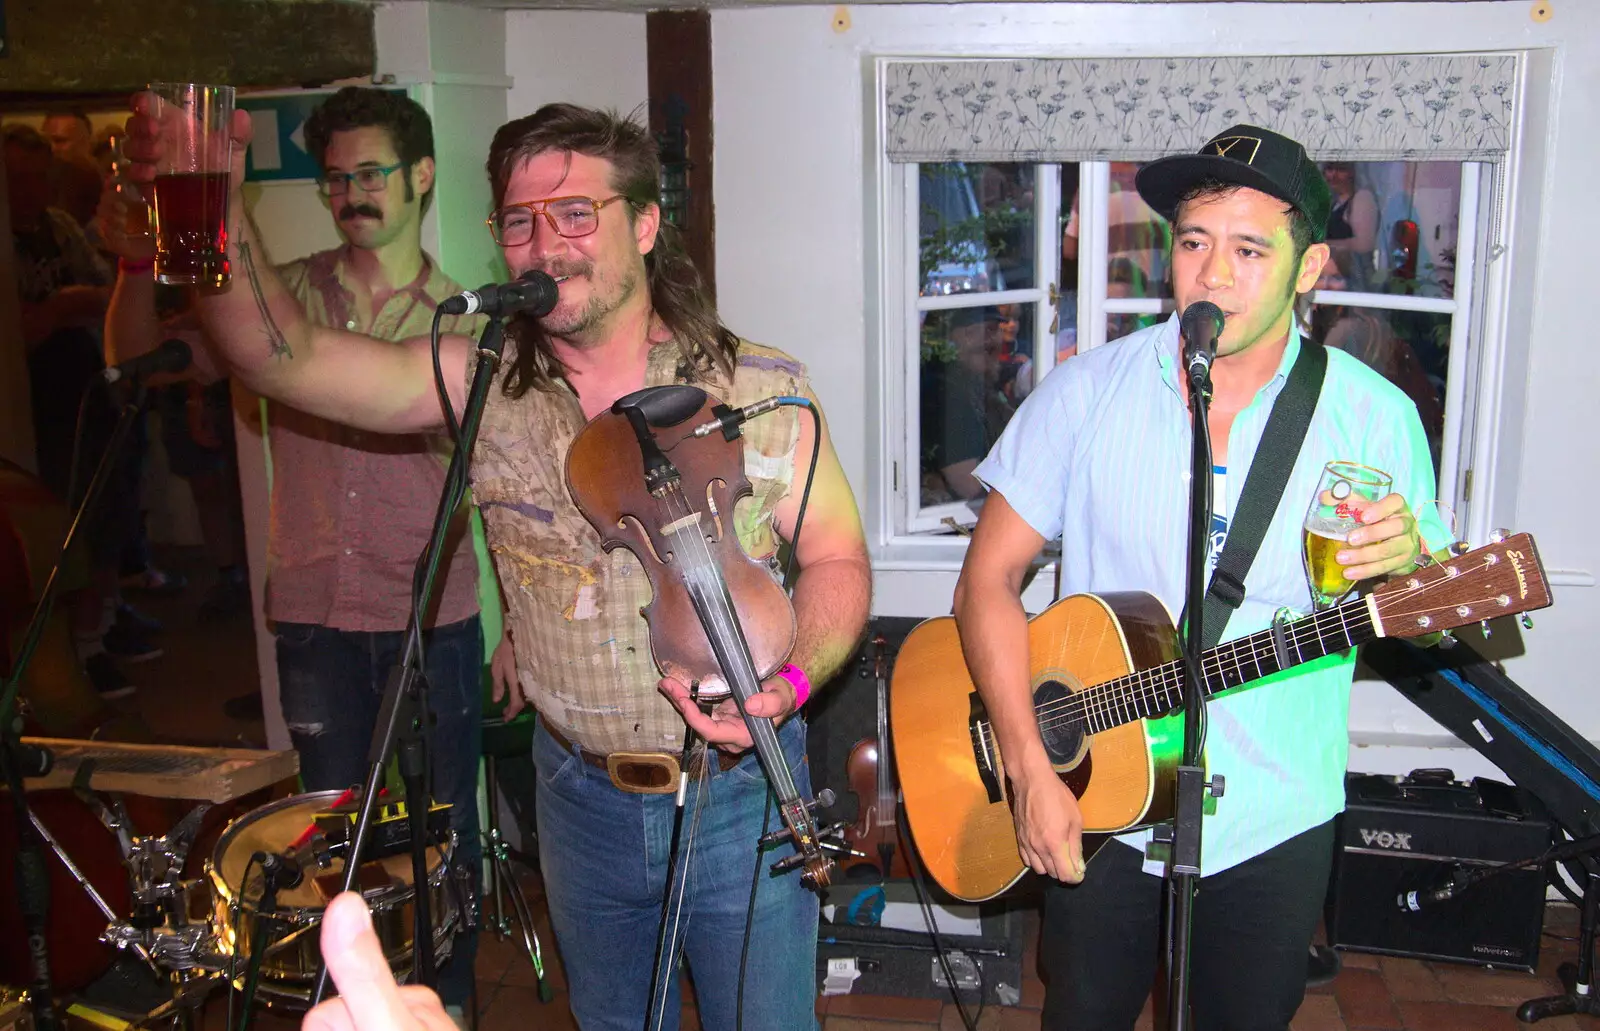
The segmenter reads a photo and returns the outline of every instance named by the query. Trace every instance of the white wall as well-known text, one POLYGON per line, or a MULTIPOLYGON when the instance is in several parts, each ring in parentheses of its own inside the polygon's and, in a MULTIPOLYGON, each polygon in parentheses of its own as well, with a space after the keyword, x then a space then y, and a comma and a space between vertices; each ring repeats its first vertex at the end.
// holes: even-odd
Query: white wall
MULTIPOLYGON (((874 56, 980 55, 1041 57, 1343 53, 1533 49, 1523 135, 1511 165, 1518 189, 1506 228, 1508 251, 1492 272, 1507 277, 1506 302, 1489 313, 1509 342, 1504 367, 1483 371, 1498 387, 1493 423, 1480 434, 1479 461, 1497 460, 1498 480, 1487 507, 1492 523, 1534 532, 1548 568, 1563 571, 1555 605, 1522 640, 1528 654, 1507 661, 1510 676, 1591 739, 1600 739, 1600 706, 1591 701, 1584 650, 1600 602, 1592 585, 1600 550, 1589 511, 1600 498, 1590 479, 1600 456, 1592 415, 1597 388, 1588 304, 1592 289, 1587 257, 1595 224, 1591 182, 1600 162, 1600 140, 1594 135, 1600 86, 1600 5, 1567 3, 1546 24, 1535 23, 1526 0, 1488 3, 1296 4, 1004 4, 894 5, 850 8, 851 25, 836 32, 833 7, 783 7, 713 11, 719 299, 724 318, 740 333, 789 350, 809 363, 847 473, 869 513, 882 502, 873 472, 877 385, 876 182, 871 69, 874 56)), ((1353 767, 1400 771, 1427 761, 1473 774, 1489 767, 1472 752, 1423 753, 1407 746, 1450 744, 1443 731, 1383 684, 1359 684, 1352 708, 1353 767)), ((902 561, 879 563, 875 612, 930 616, 948 611, 955 566, 918 570, 902 561)))
POLYGON ((507 118, 516 118, 530 113, 546 103, 564 101, 591 107, 614 108, 626 114, 646 103, 648 96, 645 14, 571 10, 518 10, 506 12, 506 68, 514 80, 507 99, 507 118))

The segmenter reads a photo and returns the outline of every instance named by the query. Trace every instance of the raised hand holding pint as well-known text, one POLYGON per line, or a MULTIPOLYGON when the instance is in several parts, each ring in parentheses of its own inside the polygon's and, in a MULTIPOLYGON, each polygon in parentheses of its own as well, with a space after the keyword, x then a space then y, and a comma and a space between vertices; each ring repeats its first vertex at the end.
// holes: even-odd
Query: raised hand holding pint
POLYGON ((231 281, 227 245, 230 180, 234 142, 230 131, 236 94, 232 86, 185 83, 152 83, 148 89, 153 99, 148 112, 154 120, 161 144, 152 193, 157 252, 154 271, 158 283, 222 287, 231 281))
POLYGON ((1362 524, 1362 514, 1365 509, 1390 493, 1393 479, 1387 472, 1355 463, 1337 461, 1326 463, 1304 521, 1305 565, 1314 608, 1327 608, 1338 602, 1353 586, 1336 558, 1345 545, 1349 533, 1362 524))

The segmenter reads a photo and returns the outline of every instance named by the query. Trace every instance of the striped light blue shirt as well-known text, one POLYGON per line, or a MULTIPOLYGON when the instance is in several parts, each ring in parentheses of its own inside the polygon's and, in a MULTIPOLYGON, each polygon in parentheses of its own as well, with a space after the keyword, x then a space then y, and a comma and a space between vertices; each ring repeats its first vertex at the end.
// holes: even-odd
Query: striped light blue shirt
MULTIPOLYGON (((1069 359, 1048 375, 1019 409, 975 474, 1047 540, 1061 537, 1063 594, 1140 590, 1159 598, 1173 614, 1182 610, 1185 587, 1191 427, 1180 366, 1178 317, 1069 359)), ((1202 871, 1207 875, 1223 871, 1326 821, 1342 810, 1348 745, 1347 718, 1354 653, 1336 653, 1232 691, 1209 704, 1208 770, 1226 777, 1226 793, 1204 825, 1202 871)), ((1301 523, 1325 462, 1342 459, 1388 471, 1423 523, 1423 538, 1436 550, 1451 540, 1436 515, 1436 481, 1429 448, 1414 404, 1403 392, 1354 357, 1330 348, 1321 397, 1282 501, 1247 577, 1245 602, 1229 619, 1224 641, 1266 628, 1280 606, 1307 612, 1311 602, 1302 560, 1301 523)), ((1226 497, 1215 504, 1219 512, 1233 513, 1270 412, 1302 345, 1292 330, 1279 370, 1233 421, 1226 452, 1226 497)), ((1149 832, 1135 832, 1120 839, 1142 849, 1149 832)))

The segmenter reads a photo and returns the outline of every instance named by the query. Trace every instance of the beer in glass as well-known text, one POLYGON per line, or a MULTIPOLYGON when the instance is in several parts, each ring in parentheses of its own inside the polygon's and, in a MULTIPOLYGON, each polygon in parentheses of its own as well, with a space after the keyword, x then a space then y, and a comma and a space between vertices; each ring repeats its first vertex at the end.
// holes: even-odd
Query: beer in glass
POLYGON ((1333 607, 1354 586, 1335 557, 1345 546, 1350 532, 1363 524, 1361 517, 1365 509, 1392 491, 1392 477, 1384 471, 1350 462, 1334 461, 1326 464, 1303 524, 1304 542, 1304 562, 1314 609, 1333 607))
POLYGON ((152 113, 164 144, 153 187, 152 203, 157 247, 154 276, 159 283, 219 287, 230 282, 230 269, 227 254, 227 222, 232 152, 231 122, 234 105, 234 87, 188 83, 151 83, 150 91, 156 99, 152 113))

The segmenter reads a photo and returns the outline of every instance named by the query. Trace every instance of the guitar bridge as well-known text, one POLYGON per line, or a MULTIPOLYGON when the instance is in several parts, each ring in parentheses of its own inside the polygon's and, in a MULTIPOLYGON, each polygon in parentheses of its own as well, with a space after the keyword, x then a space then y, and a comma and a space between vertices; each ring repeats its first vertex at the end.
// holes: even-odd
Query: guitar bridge
POLYGON ((999 748, 992 725, 986 718, 986 709, 978 693, 974 691, 970 696, 969 726, 977 770, 991 804, 1004 801, 1001 785, 1001 768, 999 748))

